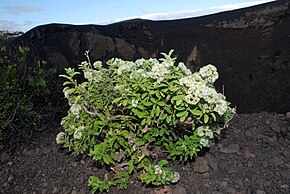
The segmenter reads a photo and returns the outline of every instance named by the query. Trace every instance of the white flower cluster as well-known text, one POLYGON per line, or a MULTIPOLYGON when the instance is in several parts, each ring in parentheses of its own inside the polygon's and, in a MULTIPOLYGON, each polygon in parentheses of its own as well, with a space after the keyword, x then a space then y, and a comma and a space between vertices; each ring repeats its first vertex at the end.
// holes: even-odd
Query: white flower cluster
POLYGON ((148 72, 148 76, 152 78, 152 79, 156 79, 157 81, 157 83, 162 83, 160 82, 164 80, 164 76, 167 74, 170 74, 171 71, 170 71, 169 67, 173 66, 174 64, 172 61, 168 62, 164 62, 160 63, 156 60, 155 62, 154 60, 154 66, 153 64, 152 68, 150 72, 148 72))
POLYGON ((81 138, 83 135, 83 131, 85 127, 83 126, 79 126, 81 127, 78 127, 75 131, 73 135, 74 139, 81 139, 81 138))
POLYGON ((73 115, 78 116, 81 110, 82 109, 80 105, 75 103, 76 104, 74 104, 70 107, 70 111, 73 115))
POLYGON ((159 174, 160 176, 163 172, 160 166, 159 165, 155 165, 154 168, 154 172, 157 176, 159 174))
POLYGON ((186 67, 184 63, 180 62, 178 65, 178 68, 181 69, 182 72, 187 76, 191 75, 191 71, 186 67))
POLYGON ((209 147, 210 146, 209 141, 208 139, 202 138, 200 140, 200 144, 204 147, 209 147))
POLYGON ((56 143, 59 144, 63 143, 66 133, 62 132, 61 132, 57 134, 56 139, 56 143))
POLYGON ((189 104, 196 105, 202 98, 206 103, 205 108, 209 110, 213 110, 219 114, 219 115, 223 115, 226 111, 228 108, 228 104, 225 99, 225 96, 215 90, 212 85, 214 81, 218 78, 218 74, 216 69, 213 65, 209 65, 200 69, 200 71, 190 75, 184 77, 179 80, 180 85, 184 85, 188 87, 188 91, 186 96, 185 97, 185 101, 189 104))
POLYGON ((97 61, 93 63, 93 67, 96 69, 101 69, 102 67, 102 62, 101 61, 97 61))
POLYGON ((68 100, 68 103, 71 107, 71 103, 73 99, 71 95, 71 91, 69 90, 70 88, 69 87, 65 87, 63 90, 64 95, 67 100, 68 100))
POLYGON ((117 68, 117 73, 118 75, 122 75, 123 72, 130 72, 134 69, 136 68, 136 64, 134 62, 124 61, 120 59, 117 59, 113 62, 118 63, 116 62, 120 63, 120 65, 118 69, 117 68))
POLYGON ((132 105, 133 107, 137 107, 138 103, 138 100, 132 100, 132 105))
POLYGON ((98 82, 102 80, 102 76, 101 71, 93 70, 94 69, 89 69, 86 71, 84 71, 84 76, 87 80, 92 81, 98 82))
POLYGON ((213 83, 218 79, 218 75, 217 68, 214 66, 210 64, 209 65, 202 67, 199 72, 201 76, 205 81, 209 83, 213 83))
POLYGON ((196 129, 197 131, 197 135, 200 137, 207 137, 211 139, 213 138, 213 134, 212 130, 209 129, 209 126, 201 126, 196 129))
POLYGON ((154 168, 154 173, 157 175, 162 175, 162 179, 167 180, 165 181, 170 181, 171 183, 175 183, 179 181, 180 177, 180 174, 177 172, 173 172, 171 175, 171 173, 169 174, 164 172, 159 165, 155 165, 154 168))

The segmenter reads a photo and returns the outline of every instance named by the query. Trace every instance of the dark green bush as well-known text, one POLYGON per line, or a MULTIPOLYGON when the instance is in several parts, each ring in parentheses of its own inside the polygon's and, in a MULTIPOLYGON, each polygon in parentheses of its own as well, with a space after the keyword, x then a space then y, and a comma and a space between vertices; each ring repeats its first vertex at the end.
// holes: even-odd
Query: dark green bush
MULTIPOLYGON (((26 139, 30 137, 34 129, 39 128, 44 119, 44 108, 43 103, 47 106, 52 104, 48 102, 52 100, 50 99, 51 89, 55 80, 53 76, 57 74, 55 69, 45 69, 44 66, 47 62, 43 61, 39 61, 34 64, 28 64, 27 59, 27 53, 29 52, 29 48, 19 46, 14 52, 7 52, 6 46, 3 43, 0 47, 0 141, 7 140, 11 142, 26 139)), ((0 43, 2 43, 7 39, 1 35, 0 39, 0 43)))

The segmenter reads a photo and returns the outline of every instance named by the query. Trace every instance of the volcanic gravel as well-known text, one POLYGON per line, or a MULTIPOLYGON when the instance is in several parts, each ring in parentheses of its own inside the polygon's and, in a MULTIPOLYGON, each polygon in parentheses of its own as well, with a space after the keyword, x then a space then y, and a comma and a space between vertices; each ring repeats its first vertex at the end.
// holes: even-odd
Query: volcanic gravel
MULTIPOLYGON (((174 171, 178 171, 181 176, 180 181, 176 185, 172 185, 161 190, 155 190, 144 186, 134 176, 126 191, 118 188, 111 188, 109 193, 132 194, 144 193, 157 194, 270 194, 290 194, 290 113, 285 115, 274 113, 261 112, 253 114, 237 114, 235 118, 231 121, 229 128, 224 129, 219 140, 212 144, 209 150, 202 154, 193 161, 185 163, 174 163, 169 165, 174 171)), ((52 194, 56 193, 63 194, 81 194, 90 193, 90 189, 87 185, 88 176, 97 175, 101 176, 108 171, 99 167, 91 158, 83 156, 72 156, 66 149, 62 149, 55 142, 55 137, 58 132, 62 131, 61 127, 57 126, 42 132, 36 133, 30 142, 22 146, 13 152, 1 151, 0 172, 0 194, 52 194)))

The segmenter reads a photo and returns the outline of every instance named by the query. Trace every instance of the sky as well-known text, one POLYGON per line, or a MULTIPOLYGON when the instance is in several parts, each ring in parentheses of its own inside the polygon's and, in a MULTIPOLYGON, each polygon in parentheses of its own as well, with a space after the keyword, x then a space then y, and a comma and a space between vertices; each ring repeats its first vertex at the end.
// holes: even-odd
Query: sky
POLYGON ((130 19, 138 18, 154 20, 165 20, 186 18, 193 17, 246 7, 263 3, 269 2, 274 0, 178 0, 137 0, 133 1, 125 0, 0 0, 0 30, 17 31, 21 31, 25 32, 39 25, 54 23, 77 24, 95 24, 104 25, 130 19))

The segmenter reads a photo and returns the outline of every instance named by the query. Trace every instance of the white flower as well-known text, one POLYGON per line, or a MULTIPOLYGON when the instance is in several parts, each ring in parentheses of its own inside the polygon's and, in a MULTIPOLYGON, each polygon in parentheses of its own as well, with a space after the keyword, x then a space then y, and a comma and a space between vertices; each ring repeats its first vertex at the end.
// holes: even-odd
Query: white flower
POLYGON ((75 131, 73 137, 74 135, 74 139, 81 139, 82 135, 83 135, 83 131, 85 127, 83 126, 78 127, 75 131))
POLYGON ((88 64, 88 62, 86 61, 84 61, 82 62, 81 63, 82 66, 87 66, 88 64))
POLYGON ((228 106, 226 101, 222 100, 220 100, 216 105, 214 109, 214 111, 216 111, 221 117, 227 110, 228 106))
POLYGON ((69 94, 70 94, 68 90, 69 90, 69 87, 65 87, 63 90, 63 91, 65 98, 69 98, 69 94))
POLYGON ((155 172, 153 173, 158 174, 162 174, 162 168, 161 170, 160 166, 156 165, 154 166, 155 172))
POLYGON ((62 119, 60 124, 63 126, 65 124, 66 120, 64 118, 62 119))
POLYGON ((189 104, 196 105, 200 100, 201 99, 197 97, 192 95, 193 94, 189 94, 185 96, 185 101, 189 104))
POLYGON ((84 77, 88 80, 92 80, 93 78, 93 76, 92 71, 88 71, 84 72, 84 77))
POLYGON ((204 147, 209 147, 209 140, 207 139, 201 138, 200 140, 200 144, 204 147))
POLYGON ((205 81, 209 83, 213 83, 218 79, 218 75, 217 68, 214 66, 210 64, 209 65, 202 67, 199 72, 201 76, 205 81))
POLYGON ((101 69, 102 67, 102 62, 101 61, 97 61, 93 63, 93 67, 97 69, 101 69))
POLYGON ((178 172, 174 172, 173 175, 171 182, 174 183, 178 182, 180 178, 180 174, 178 172))
POLYGON ((186 67, 184 63, 180 62, 178 65, 178 69, 179 68, 184 72, 186 76, 191 75, 191 71, 186 67))
POLYGON ((213 138, 213 132, 211 131, 206 131, 205 135, 211 139, 213 138))
POLYGON ((165 75, 170 73, 171 72, 167 69, 168 63, 167 65, 162 63, 163 64, 157 63, 155 63, 152 67, 151 71, 147 73, 149 74, 148 75, 153 79, 157 79, 158 83, 159 83, 163 80, 165 75))
POLYGON ((199 137, 203 137, 205 135, 203 127, 199 127, 197 130, 197 134, 199 137))
POLYGON ((61 132, 57 134, 56 139, 56 143, 59 144, 63 143, 66 133, 62 132, 61 132))
POLYGON ((70 112, 74 115, 76 116, 79 115, 80 109, 81 111, 81 106, 78 104, 73 104, 70 109, 70 112))
POLYGON ((137 107, 138 103, 138 100, 132 100, 132 105, 133 107, 137 107))

